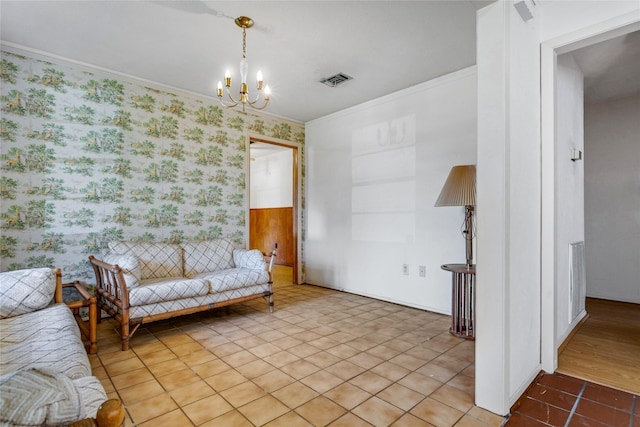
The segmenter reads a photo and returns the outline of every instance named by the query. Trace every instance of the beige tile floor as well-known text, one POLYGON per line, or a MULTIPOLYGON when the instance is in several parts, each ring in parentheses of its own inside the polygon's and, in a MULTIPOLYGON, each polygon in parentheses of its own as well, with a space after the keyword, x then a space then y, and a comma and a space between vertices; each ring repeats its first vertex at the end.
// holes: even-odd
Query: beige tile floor
POLYGON ((474 343, 449 335, 449 317, 324 288, 306 285, 277 285, 275 313, 270 315, 263 300, 256 300, 203 313, 144 325, 134 334, 129 351, 122 352, 113 320, 104 320, 98 327, 98 354, 90 356, 94 373, 102 382, 110 397, 119 397, 126 406, 128 426, 350 426, 499 426, 504 419, 474 406, 474 343))

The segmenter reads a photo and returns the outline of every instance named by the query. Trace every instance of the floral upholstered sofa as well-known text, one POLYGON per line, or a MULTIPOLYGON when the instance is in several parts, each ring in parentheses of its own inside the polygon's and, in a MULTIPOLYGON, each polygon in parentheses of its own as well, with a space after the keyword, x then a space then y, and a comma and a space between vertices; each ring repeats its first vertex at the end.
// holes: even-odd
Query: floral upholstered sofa
POLYGON ((60 269, 37 268, 0 273, 0 425, 5 426, 73 425, 78 422, 82 425, 119 426, 124 423, 124 410, 119 400, 108 400, 100 380, 91 375, 91 367, 80 335, 80 331, 71 310, 62 302, 62 283, 60 269))
POLYGON ((96 292, 98 308, 105 311, 120 323, 122 350, 127 350, 132 336, 140 325, 149 322, 192 313, 260 297, 267 299, 270 311, 273 311, 273 293, 271 273, 275 250, 269 256, 268 266, 264 255, 258 250, 235 249, 231 242, 224 238, 210 241, 176 244, 115 241, 109 243, 109 253, 99 260, 93 256, 89 257, 96 276, 96 292))

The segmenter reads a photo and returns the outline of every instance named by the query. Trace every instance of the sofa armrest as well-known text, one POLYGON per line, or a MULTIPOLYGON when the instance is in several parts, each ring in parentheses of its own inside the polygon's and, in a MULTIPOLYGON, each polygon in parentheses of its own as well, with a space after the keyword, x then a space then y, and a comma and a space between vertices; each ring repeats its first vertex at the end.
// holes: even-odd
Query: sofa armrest
MULTIPOLYGON (((129 339, 142 323, 140 318, 133 322, 130 316, 130 302, 128 286, 123 269, 117 264, 112 264, 96 259, 93 255, 88 258, 94 270, 96 278, 96 286, 95 290, 98 310, 103 310, 120 323, 120 330, 122 349, 125 352, 129 347, 129 339), (134 322, 135 326, 131 328, 130 327, 134 322)), ((134 280, 136 279, 132 274, 126 274, 134 280)), ((101 316, 99 313, 97 321, 101 322, 101 316)))
POLYGON ((270 277, 272 273, 272 270, 273 266, 276 256, 277 245, 276 243, 276 248, 272 250, 269 254, 263 254, 263 256, 268 265, 267 271, 268 270, 270 277))
POLYGON ((129 301, 129 294, 126 281, 122 270, 117 264, 113 265, 100 260, 91 255, 89 260, 93 267, 96 278, 96 295, 99 301, 107 302, 109 307, 103 307, 106 311, 110 307, 114 311, 125 313, 128 319, 129 301))

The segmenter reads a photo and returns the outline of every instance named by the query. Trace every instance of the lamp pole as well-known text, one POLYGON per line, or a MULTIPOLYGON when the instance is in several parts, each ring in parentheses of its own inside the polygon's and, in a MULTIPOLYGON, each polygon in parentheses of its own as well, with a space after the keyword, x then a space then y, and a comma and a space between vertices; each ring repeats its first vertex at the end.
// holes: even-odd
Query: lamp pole
POLYGON ((466 247, 466 263, 468 267, 473 266, 473 218, 474 206, 470 205, 465 205, 465 229, 463 230, 463 234, 465 239, 466 247))

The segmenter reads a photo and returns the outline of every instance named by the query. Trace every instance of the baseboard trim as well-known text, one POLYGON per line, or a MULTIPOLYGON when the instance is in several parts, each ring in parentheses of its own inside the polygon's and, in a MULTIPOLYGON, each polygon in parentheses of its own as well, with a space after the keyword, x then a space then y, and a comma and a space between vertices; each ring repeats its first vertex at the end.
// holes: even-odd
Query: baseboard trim
POLYGON ((557 352, 558 356, 562 353, 573 337, 581 327, 587 320, 589 318, 589 314, 587 313, 583 317, 569 333, 565 339, 563 341, 558 348, 557 352))

